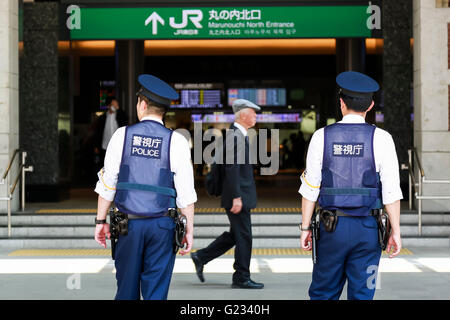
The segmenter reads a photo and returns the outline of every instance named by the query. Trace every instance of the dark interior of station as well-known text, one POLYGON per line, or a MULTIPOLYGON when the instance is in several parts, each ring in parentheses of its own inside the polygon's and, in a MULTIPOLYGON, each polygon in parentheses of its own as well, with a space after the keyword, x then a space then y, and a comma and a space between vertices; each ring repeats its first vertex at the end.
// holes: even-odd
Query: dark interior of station
MULTIPOLYGON (((166 125, 171 127, 192 130, 191 114, 232 114, 227 95, 229 88, 279 88, 285 91, 285 104, 276 106, 262 106, 262 112, 272 114, 283 113, 300 114, 299 122, 259 123, 256 128, 280 129, 280 168, 279 173, 291 177, 296 181, 305 166, 305 154, 311 131, 302 127, 302 120, 309 117, 315 120, 315 130, 327 124, 327 119, 340 120, 335 79, 337 68, 336 55, 219 55, 210 56, 198 55, 196 56, 145 56, 144 72, 155 75, 172 84, 187 84, 210 83, 221 86, 220 98, 222 107, 210 108, 175 108, 169 111, 166 117, 166 125)), ((79 58, 79 95, 74 95, 73 110, 73 156, 70 181, 71 188, 90 188, 97 180, 96 172, 102 167, 102 160, 93 153, 92 132, 98 115, 104 111, 101 95, 116 96, 119 89, 115 86, 116 74, 116 58, 112 56, 84 56, 79 58)), ((382 63, 380 55, 365 55, 364 59, 365 71, 381 82, 381 67, 382 63)), ((381 112, 380 95, 376 95, 377 104, 376 111, 370 115, 368 121, 382 127, 382 121, 374 115, 381 112)), ((206 172, 196 164, 195 177, 199 182, 206 172)), ((210 123, 204 127, 222 127, 230 124, 210 123)), ((127 110, 136 106, 123 105, 119 100, 122 109, 127 110)), ((137 122, 135 118, 129 119, 130 123, 137 122)), ((265 181, 277 178, 276 177, 266 177, 265 181)))
MULTIPOLYGON (((108 26, 101 36, 77 36, 66 28, 67 12, 55 4, 53 12, 41 11, 30 5, 23 5, 23 31, 19 36, 19 86, 31 89, 20 91, 20 146, 29 152, 29 161, 37 169, 27 180, 26 201, 60 201, 70 196, 72 189, 87 190, 92 194, 98 179, 97 174, 103 165, 103 160, 96 151, 92 141, 97 137, 98 118, 105 112, 107 99, 115 96, 120 107, 128 117, 128 125, 136 122, 136 92, 140 89, 136 78, 143 73, 152 74, 169 83, 183 96, 214 94, 214 103, 185 103, 181 98, 170 107, 165 117, 165 125, 171 129, 183 128, 191 132, 200 121, 203 130, 211 128, 226 129, 234 120, 231 106, 233 99, 262 94, 262 101, 255 101, 261 108, 255 129, 279 129, 279 169, 276 175, 263 176, 254 168, 258 186, 286 186, 296 192, 300 184, 299 177, 304 169, 309 139, 316 130, 341 119, 336 81, 336 74, 350 70, 362 72, 377 80, 382 89, 374 95, 375 107, 367 116, 366 121, 408 139, 397 139, 401 164, 405 162, 406 148, 413 136, 410 118, 413 102, 411 96, 412 88, 403 87, 396 92, 397 82, 411 84, 410 64, 405 64, 405 79, 383 71, 386 64, 396 64, 395 55, 385 53, 392 48, 378 28, 366 33, 366 9, 362 10, 362 33, 335 32, 341 26, 339 21, 322 34, 300 34, 294 37, 192 38, 153 37, 141 34, 122 36, 112 33, 108 26), (52 23, 45 27, 45 42, 35 37, 42 27, 34 16, 47 15, 52 23), (391 101, 394 96, 406 107, 402 108, 383 101, 391 101)), ((208 165, 193 163, 197 188, 202 188, 208 165)), ((411 55, 413 42, 406 35, 402 47, 404 59, 411 55)), ((407 183, 407 173, 402 172, 402 185, 407 183)), ((168 0, 162 7, 177 7, 168 0)), ((90 8, 88 1, 80 9, 90 8)), ((293 5, 295 1, 285 1, 285 5, 293 5)), ((314 3, 305 1, 302 5, 314 3)))

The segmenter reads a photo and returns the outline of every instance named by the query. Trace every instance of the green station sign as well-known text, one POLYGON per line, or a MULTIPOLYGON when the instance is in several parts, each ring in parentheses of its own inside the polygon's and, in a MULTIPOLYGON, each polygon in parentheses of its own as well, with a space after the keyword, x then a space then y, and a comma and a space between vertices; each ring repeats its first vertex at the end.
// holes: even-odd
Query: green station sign
POLYGON ((372 32, 369 22, 371 13, 367 6, 288 6, 284 7, 203 7, 181 8, 80 8, 77 28, 70 28, 70 36, 72 40, 129 39, 217 39, 274 38, 325 38, 348 37, 371 37, 372 32))

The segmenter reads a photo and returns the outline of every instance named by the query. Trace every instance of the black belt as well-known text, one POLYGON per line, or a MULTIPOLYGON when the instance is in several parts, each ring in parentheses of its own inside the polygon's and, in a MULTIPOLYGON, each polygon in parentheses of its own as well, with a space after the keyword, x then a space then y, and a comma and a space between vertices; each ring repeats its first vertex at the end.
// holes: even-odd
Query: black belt
MULTIPOLYGON (((327 210, 336 213, 336 216, 349 217, 361 217, 359 216, 347 214, 344 212, 338 209, 334 210, 327 210)), ((380 209, 372 209, 370 214, 367 216, 376 216, 380 215, 380 209)))
POLYGON ((126 214, 131 220, 138 219, 146 219, 150 218, 165 217, 165 216, 169 217, 174 218, 174 216, 172 212, 171 214, 169 210, 168 212, 166 212, 161 216, 147 216, 131 214, 126 214))

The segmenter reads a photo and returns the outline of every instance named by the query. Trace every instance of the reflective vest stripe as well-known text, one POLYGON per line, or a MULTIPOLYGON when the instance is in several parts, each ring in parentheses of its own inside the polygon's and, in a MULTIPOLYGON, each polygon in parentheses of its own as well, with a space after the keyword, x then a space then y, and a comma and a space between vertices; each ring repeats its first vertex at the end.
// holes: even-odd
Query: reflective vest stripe
POLYGON ((164 187, 151 185, 139 184, 135 183, 119 182, 116 187, 117 190, 131 190, 148 191, 157 193, 162 194, 167 196, 176 197, 176 193, 175 189, 171 188, 164 187))
POLYGON ((321 195, 360 195, 373 196, 377 196, 379 193, 379 189, 377 188, 322 188, 321 191, 321 195))

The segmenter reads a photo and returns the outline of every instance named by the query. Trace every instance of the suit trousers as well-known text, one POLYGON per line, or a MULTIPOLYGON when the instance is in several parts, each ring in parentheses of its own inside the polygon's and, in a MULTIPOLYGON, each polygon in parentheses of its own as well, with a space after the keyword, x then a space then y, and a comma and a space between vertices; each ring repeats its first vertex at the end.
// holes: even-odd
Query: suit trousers
POLYGON ((214 259, 222 255, 235 246, 235 251, 234 255, 235 261, 233 266, 235 271, 233 275, 233 282, 237 282, 244 281, 250 278, 250 265, 252 246, 252 232, 250 210, 243 207, 239 214, 234 214, 227 210, 227 215, 230 222, 230 230, 225 232, 217 238, 207 247, 197 251, 199 259, 205 264, 214 259))
POLYGON ((168 217, 157 217, 159 218, 131 219, 128 222, 128 234, 125 236, 121 235, 118 240, 116 248, 115 266, 116 270, 117 288, 116 300, 140 300, 141 294, 144 300, 166 300, 171 280, 175 259, 175 255, 173 251, 173 245, 175 228, 175 224, 172 218, 168 217))

